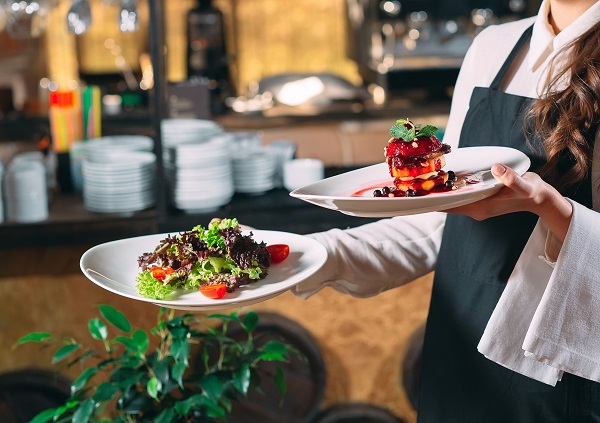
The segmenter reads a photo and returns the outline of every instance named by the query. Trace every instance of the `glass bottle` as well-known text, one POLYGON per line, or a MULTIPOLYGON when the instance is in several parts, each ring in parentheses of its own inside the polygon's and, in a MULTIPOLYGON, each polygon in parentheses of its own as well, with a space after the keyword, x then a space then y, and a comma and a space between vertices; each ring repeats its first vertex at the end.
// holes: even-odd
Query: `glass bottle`
POLYGON ((231 89, 228 58, 226 50, 224 21, 222 12, 212 5, 212 0, 199 0, 197 6, 189 11, 187 18, 187 71, 189 80, 200 79, 207 84, 211 94, 211 109, 214 114, 221 114, 224 110, 225 98, 232 95, 231 89))

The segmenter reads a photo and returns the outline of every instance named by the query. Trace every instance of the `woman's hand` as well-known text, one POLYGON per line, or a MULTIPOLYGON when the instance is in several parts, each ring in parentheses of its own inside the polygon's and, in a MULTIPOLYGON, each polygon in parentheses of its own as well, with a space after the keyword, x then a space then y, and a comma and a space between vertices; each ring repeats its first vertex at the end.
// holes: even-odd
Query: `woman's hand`
POLYGON ((548 227, 561 242, 564 240, 570 224, 572 212, 572 205, 554 188, 540 178, 537 174, 528 172, 521 176, 507 166, 500 164, 494 164, 491 170, 492 174, 497 180, 505 185, 497 194, 477 202, 447 210, 448 213, 467 215, 477 220, 483 220, 488 218, 513 212, 525 211, 534 213, 540 217, 548 227))

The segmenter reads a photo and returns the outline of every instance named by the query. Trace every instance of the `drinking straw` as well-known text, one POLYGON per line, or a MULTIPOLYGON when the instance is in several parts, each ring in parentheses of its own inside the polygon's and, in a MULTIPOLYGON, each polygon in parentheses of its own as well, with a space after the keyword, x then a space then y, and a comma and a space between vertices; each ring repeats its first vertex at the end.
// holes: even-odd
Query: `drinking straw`
POLYGON ((97 85, 92 88, 92 99, 93 121, 93 138, 97 138, 101 136, 101 94, 100 89, 97 85))
POLYGON ((92 111, 92 98, 91 100, 92 94, 91 87, 88 86, 83 89, 82 94, 82 111, 83 129, 84 139, 88 139, 91 138, 92 128, 92 122, 90 122, 90 114, 92 111))

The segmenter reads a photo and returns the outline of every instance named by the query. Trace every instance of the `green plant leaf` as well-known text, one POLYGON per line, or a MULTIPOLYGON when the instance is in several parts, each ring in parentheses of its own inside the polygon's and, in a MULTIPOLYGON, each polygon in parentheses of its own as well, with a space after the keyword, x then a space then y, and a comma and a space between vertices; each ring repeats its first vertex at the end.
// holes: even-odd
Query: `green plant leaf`
POLYGON ((223 391, 222 390, 223 386, 217 377, 213 375, 207 375, 201 379, 200 384, 205 396, 210 400, 214 402, 218 402, 221 397, 223 391))
POLYGON ((274 380, 278 389, 279 392, 282 396, 286 394, 287 388, 286 382, 283 371, 279 366, 276 368, 276 372, 274 376, 274 380))
POLYGON ((188 366, 186 363, 182 362, 178 362, 173 365, 171 372, 171 375, 178 385, 180 387, 183 389, 183 376, 188 366))
MULTIPOLYGON (((91 350, 87 350, 89 351, 85 351, 82 355, 77 356, 67 363, 67 367, 71 367, 75 364, 83 364, 84 361, 88 358, 95 355, 97 351, 91 350)), ((100 364, 99 367, 103 367, 100 364)))
POLYGON ((232 409, 232 402, 227 397, 223 396, 221 399, 221 404, 225 409, 228 412, 226 413, 230 413, 232 409))
POLYGON ((137 383, 144 377, 145 373, 137 370, 133 368, 120 368, 113 373, 110 378, 111 382, 115 383, 122 392, 127 392, 137 383))
POLYGON ((121 395, 117 401, 117 405, 119 409, 129 414, 138 414, 146 411, 155 408, 154 404, 152 399, 145 395, 147 393, 138 392, 136 389, 130 388, 121 395))
POLYGON ((79 408, 75 412, 73 416, 72 423, 87 423, 92 415, 95 407, 94 401, 90 397, 80 404, 79 408))
POLYGON ((175 410, 172 408, 167 408, 169 409, 164 409, 154 420, 155 423, 170 423, 176 420, 174 418, 175 416, 175 410))
POLYGON ((158 378, 154 377, 153 377, 149 379, 147 384, 146 387, 148 393, 151 398, 157 399, 160 382, 159 382, 158 378))
POLYGON ((262 348, 265 352, 275 353, 283 355, 285 355, 288 353, 288 349, 286 345, 280 342, 271 340, 271 341, 267 342, 262 348))
POLYGON ((246 332, 250 333, 254 331, 258 323, 258 317, 257 313, 251 311, 247 313, 244 317, 242 324, 242 326, 246 332))
POLYGON ((82 373, 71 385, 71 393, 72 395, 84 387, 91 377, 97 373, 99 369, 97 368, 86 368, 82 373))
POLYGON ((149 345, 149 341, 148 336, 143 330, 138 330, 133 333, 132 339, 137 343, 139 351, 144 352, 146 351, 149 345))
POLYGON ((75 351, 80 348, 80 345, 76 343, 73 343, 65 345, 56 351, 52 358, 51 363, 55 364, 61 361, 66 358, 75 351))
POLYGON ((43 342, 53 337, 52 336, 52 335, 47 332, 32 332, 20 338, 13 347, 13 348, 19 345, 29 342, 43 342))
POLYGON ((116 342, 121 344, 125 346, 128 350, 137 351, 139 346, 134 340, 128 337, 123 336, 119 336, 114 339, 115 341, 116 342))
POLYGON ((106 304, 98 306, 103 317, 110 323, 119 329, 127 333, 131 332, 131 326, 129 322, 123 313, 117 310, 111 306, 106 304))
POLYGON ((94 318, 89 321, 88 326, 89 331, 91 335, 94 339, 101 340, 107 340, 108 331, 106 326, 99 318, 94 318))
POLYGON ((78 407, 80 403, 78 400, 69 400, 64 404, 55 409, 53 420, 58 421, 59 417, 66 413, 67 411, 78 407))
POLYGON ((191 410, 192 406, 200 404, 204 404, 206 402, 206 398, 199 394, 196 394, 182 401, 177 402, 174 407, 178 414, 182 415, 186 415, 191 410))
POLYGON ((217 403, 210 401, 206 401, 205 405, 206 407, 206 415, 209 417, 220 418, 222 419, 226 417, 226 411, 222 408, 217 403))
POLYGON ((190 350, 190 346, 187 337, 182 339, 174 339, 169 349, 169 351, 177 363, 182 362, 187 365, 188 363, 188 359, 190 350))
POLYGON ((96 403, 106 402, 112 400, 116 393, 119 392, 119 386, 115 383, 109 382, 105 382, 98 385, 98 386, 92 398, 96 403))
POLYGON ((283 355, 279 353, 275 352, 262 352, 257 358, 258 360, 269 361, 287 361, 286 357, 283 355))
POLYGON ((56 409, 54 408, 50 409, 48 409, 41 412, 36 415, 29 423, 45 423, 50 421, 54 419, 54 416, 56 409))
POLYGON ((169 370, 171 360, 167 357, 162 360, 153 361, 151 366, 153 372, 156 377, 161 383, 161 385, 166 385, 169 381, 170 375, 169 370))
POLYGON ((166 322, 167 326, 172 327, 178 327, 182 326, 185 320, 191 315, 187 314, 184 314, 186 315, 181 315, 174 318, 166 322))
POLYGON ((239 369, 234 372, 233 377, 233 382, 236 389, 240 392, 246 396, 250 385, 251 372, 248 363, 243 363, 239 369))

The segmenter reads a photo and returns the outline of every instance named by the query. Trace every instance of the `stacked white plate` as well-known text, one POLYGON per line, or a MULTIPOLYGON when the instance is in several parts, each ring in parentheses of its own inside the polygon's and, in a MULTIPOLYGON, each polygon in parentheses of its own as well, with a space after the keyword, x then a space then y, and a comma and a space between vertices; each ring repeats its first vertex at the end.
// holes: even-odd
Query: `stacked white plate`
POLYGON ((153 153, 146 151, 122 151, 117 153, 106 152, 101 155, 95 155, 93 161, 86 157, 82 163, 84 207, 90 211, 102 213, 122 213, 143 210, 155 205, 156 197, 155 189, 156 171, 156 157, 153 153))
POLYGON ((154 144, 153 140, 151 137, 140 135, 119 135, 117 136, 110 136, 91 139, 83 142, 83 152, 85 159, 92 161, 102 160, 103 157, 108 153, 118 153, 126 151, 152 151, 154 144))
POLYGON ((162 143, 166 147, 172 146, 184 143, 198 143, 207 142, 217 135, 223 133, 223 128, 218 124, 210 120, 198 119, 166 119, 161 122, 161 127, 162 143))
POLYGON ((232 161, 234 182, 236 192, 253 195, 260 195, 274 188, 276 184, 276 175, 277 163, 275 157, 266 148, 258 148, 236 154, 232 161))
POLYGON ((179 209, 191 213, 204 213, 211 212, 230 202, 234 193, 234 188, 228 137, 225 133, 202 142, 178 144, 166 147, 167 154, 164 163, 167 180, 173 205, 179 209))

